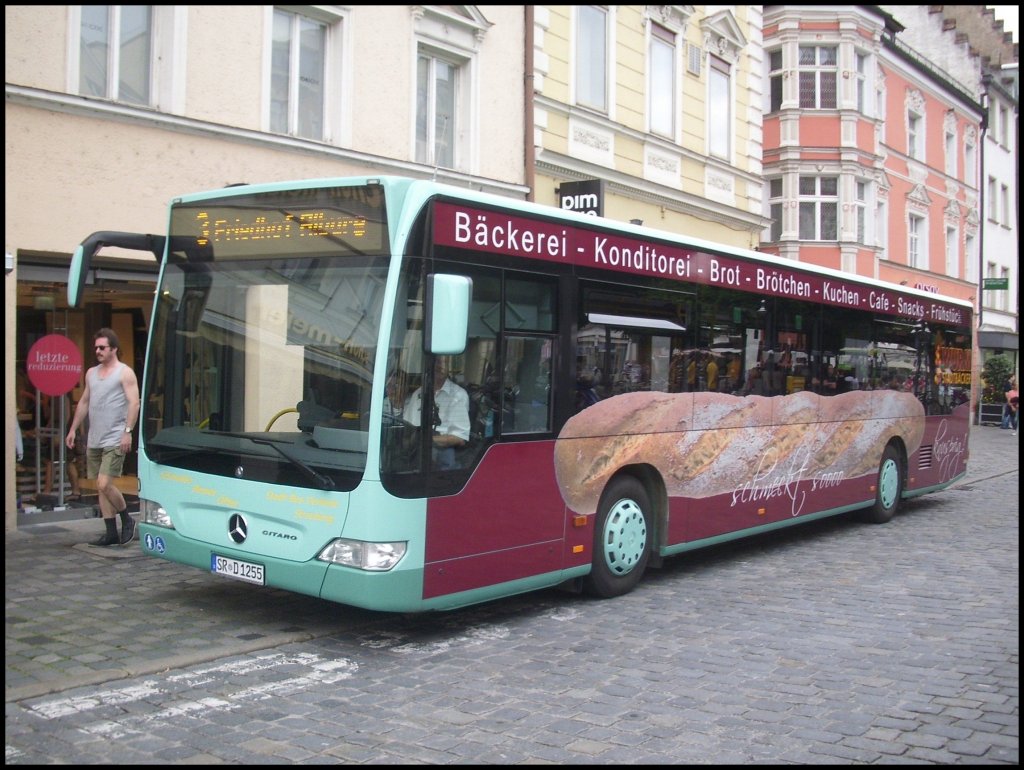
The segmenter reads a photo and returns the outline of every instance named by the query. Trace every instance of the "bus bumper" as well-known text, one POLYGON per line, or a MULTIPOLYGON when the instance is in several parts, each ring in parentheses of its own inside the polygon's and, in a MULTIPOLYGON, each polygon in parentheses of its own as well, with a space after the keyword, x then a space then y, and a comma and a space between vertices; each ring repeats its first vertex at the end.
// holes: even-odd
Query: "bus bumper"
POLYGON ((300 562, 254 554, 190 539, 173 529, 139 523, 139 541, 144 554, 211 572, 211 561, 214 554, 264 567, 264 586, 283 589, 356 607, 387 611, 414 611, 424 609, 422 598, 423 568, 403 570, 399 567, 389 572, 370 572, 328 564, 316 559, 300 562))

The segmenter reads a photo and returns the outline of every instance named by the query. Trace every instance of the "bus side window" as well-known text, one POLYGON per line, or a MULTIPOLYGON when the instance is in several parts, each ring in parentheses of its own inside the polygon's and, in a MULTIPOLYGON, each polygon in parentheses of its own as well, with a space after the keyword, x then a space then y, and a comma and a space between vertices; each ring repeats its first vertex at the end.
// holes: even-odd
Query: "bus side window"
POLYGON ((503 425, 503 433, 543 432, 551 430, 551 355, 553 342, 549 337, 507 337, 505 345, 505 362, 504 397, 506 404, 505 418, 509 424, 503 425))

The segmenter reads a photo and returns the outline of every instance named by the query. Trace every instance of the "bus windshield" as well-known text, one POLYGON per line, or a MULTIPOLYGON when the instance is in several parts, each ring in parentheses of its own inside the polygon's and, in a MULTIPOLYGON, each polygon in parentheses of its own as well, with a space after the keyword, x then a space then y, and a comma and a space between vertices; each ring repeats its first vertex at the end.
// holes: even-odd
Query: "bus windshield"
POLYGON ((144 391, 144 448, 149 457, 162 464, 240 478, 322 489, 352 489, 365 469, 370 392, 387 274, 386 231, 382 194, 365 195, 369 188, 336 188, 265 193, 175 204, 171 212, 170 247, 157 295, 144 391))

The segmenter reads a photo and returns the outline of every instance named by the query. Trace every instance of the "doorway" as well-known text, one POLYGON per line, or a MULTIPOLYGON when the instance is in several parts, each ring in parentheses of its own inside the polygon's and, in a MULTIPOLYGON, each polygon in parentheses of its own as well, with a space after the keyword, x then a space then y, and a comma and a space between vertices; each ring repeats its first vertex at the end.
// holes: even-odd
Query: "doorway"
MULTIPOLYGON (((24 451, 22 460, 16 464, 17 497, 20 510, 37 512, 59 507, 87 506, 95 497, 95 485, 86 480, 84 453, 70 452, 62 443, 84 386, 84 372, 95 363, 91 348, 93 333, 104 325, 114 329, 120 340, 120 359, 134 369, 141 383, 150 313, 156 276, 155 267, 140 272, 120 271, 116 276, 104 277, 100 269, 87 287, 80 308, 67 307, 67 267, 19 263, 17 284, 15 388, 16 419, 22 432, 24 451), (65 335, 83 354, 82 377, 65 399, 51 398, 40 393, 28 380, 26 366, 29 349, 40 339, 51 334, 65 335)), ((126 495, 138 495, 137 456, 133 451, 126 459, 123 478, 117 484, 126 495)))

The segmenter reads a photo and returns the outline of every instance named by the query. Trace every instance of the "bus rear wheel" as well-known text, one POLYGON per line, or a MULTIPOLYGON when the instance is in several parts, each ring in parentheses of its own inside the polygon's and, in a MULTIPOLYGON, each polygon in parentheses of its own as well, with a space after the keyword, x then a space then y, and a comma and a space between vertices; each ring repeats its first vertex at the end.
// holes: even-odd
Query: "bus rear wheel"
POLYGON ((899 450, 890 443, 883 452, 879 467, 876 489, 876 498, 874 504, 864 512, 864 520, 874 523, 884 523, 890 521, 896 512, 901 500, 905 481, 904 476, 902 459, 899 450))
POLYGON ((609 598, 627 593, 635 587, 641 578, 648 563, 652 536, 651 505, 647 492, 642 483, 631 477, 622 477, 612 481, 602 495, 595 524, 593 558, 591 571, 584 581, 585 590, 596 597, 609 598))

